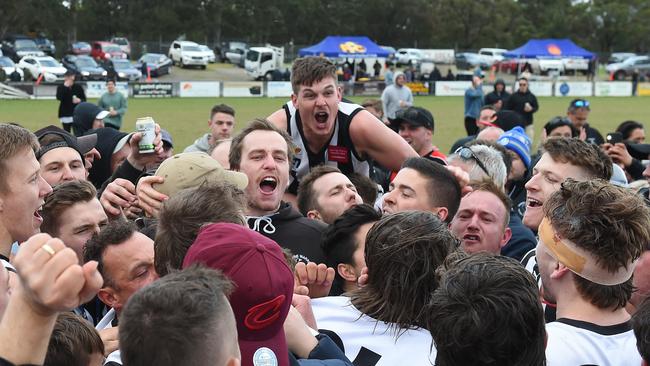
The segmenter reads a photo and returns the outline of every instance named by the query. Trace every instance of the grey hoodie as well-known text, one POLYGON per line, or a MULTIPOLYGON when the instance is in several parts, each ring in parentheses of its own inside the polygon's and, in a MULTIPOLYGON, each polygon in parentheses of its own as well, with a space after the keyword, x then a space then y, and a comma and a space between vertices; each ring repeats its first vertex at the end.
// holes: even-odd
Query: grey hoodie
POLYGON ((183 152, 207 152, 210 147, 209 141, 211 133, 206 133, 206 134, 199 138, 195 140, 195 142, 191 145, 185 148, 183 152))
POLYGON ((398 86, 395 82, 398 77, 405 74, 402 72, 395 72, 393 79, 394 83, 384 89, 381 98, 384 112, 387 118, 391 119, 395 119, 395 113, 402 108, 398 102, 402 101, 406 102, 408 107, 413 105, 413 98, 411 90, 406 86, 398 86))

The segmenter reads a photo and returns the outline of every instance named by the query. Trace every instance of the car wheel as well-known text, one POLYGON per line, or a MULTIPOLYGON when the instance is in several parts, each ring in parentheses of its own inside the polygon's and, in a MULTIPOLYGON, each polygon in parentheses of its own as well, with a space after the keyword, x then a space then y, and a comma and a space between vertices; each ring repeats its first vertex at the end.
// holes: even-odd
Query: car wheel
POLYGON ((207 67, 207 65, 201 65, 201 69, 205 70, 207 67))
POLYGON ((620 70, 615 73, 615 80, 621 81, 626 79, 625 78, 626 76, 624 71, 620 70))
POLYGON ((182 60, 182 58, 179 62, 180 69, 181 68, 185 68, 185 66, 182 60))

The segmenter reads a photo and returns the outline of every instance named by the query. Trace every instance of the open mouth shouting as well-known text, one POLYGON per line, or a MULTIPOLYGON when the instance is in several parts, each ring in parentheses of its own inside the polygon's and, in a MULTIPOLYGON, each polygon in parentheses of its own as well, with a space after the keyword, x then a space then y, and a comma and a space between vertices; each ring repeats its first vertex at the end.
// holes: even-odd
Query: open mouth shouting
POLYGON ((531 197, 527 197, 527 209, 530 208, 540 208, 543 206, 543 202, 531 197))
POLYGON ((274 193, 277 187, 278 183, 276 178, 271 176, 267 176, 262 178, 259 185, 260 189, 261 190, 263 194, 270 194, 274 193))
POLYGON ((324 111, 320 111, 315 113, 314 118, 317 123, 317 127, 320 128, 326 128, 327 126, 327 122, 330 114, 324 111))
POLYGON ((37 227, 40 227, 40 225, 43 221, 43 219, 41 213, 43 209, 42 204, 38 209, 34 211, 33 215, 34 219, 37 223, 38 224, 37 227))

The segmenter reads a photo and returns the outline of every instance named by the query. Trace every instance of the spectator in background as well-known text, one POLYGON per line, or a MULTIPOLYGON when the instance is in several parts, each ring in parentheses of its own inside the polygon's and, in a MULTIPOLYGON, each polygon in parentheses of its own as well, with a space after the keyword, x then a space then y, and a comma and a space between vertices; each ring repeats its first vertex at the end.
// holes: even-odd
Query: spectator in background
POLYGON ((183 152, 194 152, 196 151, 207 152, 210 147, 216 144, 217 141, 231 138, 235 123, 235 110, 229 106, 224 104, 220 104, 214 106, 211 110, 208 125, 210 132, 197 139, 194 143, 186 148, 183 152))
POLYGON ((109 115, 108 111, 102 109, 96 105, 88 102, 81 102, 74 108, 73 117, 73 131, 75 136, 78 137, 85 135, 90 130, 101 128, 105 126, 104 119, 109 115))
POLYGON ((503 79, 497 79, 494 85, 494 90, 486 95, 484 101, 484 105, 490 105, 494 106, 495 110, 498 111, 502 109, 505 103, 510 96, 510 93, 507 92, 505 83, 503 79))
POLYGON ((432 114, 426 109, 419 107, 408 107, 397 112, 391 124, 392 128, 398 131, 399 134, 420 156, 441 164, 446 165, 446 156, 437 147, 433 145, 432 138, 434 131, 434 119, 432 114))
POLYGON ((104 126, 120 130, 122 124, 122 119, 127 110, 127 99, 123 94, 116 89, 116 80, 108 80, 106 84, 108 91, 101 96, 98 102, 98 106, 104 110, 108 110, 109 115, 104 118, 104 126))
POLYGON ((58 116, 64 130, 71 133, 73 121, 73 111, 78 104, 86 101, 86 96, 83 87, 75 83, 75 74, 73 71, 67 70, 64 76, 64 82, 57 87, 56 97, 60 102, 58 110, 58 116))
POLYGON ((389 121, 393 121, 396 117, 397 111, 409 107, 413 105, 413 96, 411 91, 405 84, 406 80, 403 72, 396 72, 394 75, 394 83, 391 85, 386 87, 383 92, 381 98, 384 112, 389 121))
POLYGON ((623 140, 629 143, 638 144, 642 144, 645 140, 645 136, 644 127, 641 123, 631 120, 622 122, 617 128, 616 131, 622 134, 623 140))
POLYGON ((373 65, 374 73, 374 77, 377 78, 379 77, 382 69, 382 66, 380 62, 379 64, 378 58, 373 65))
MULTIPOLYGON (((478 119, 476 121, 476 125, 479 132, 489 127, 501 127, 495 123, 497 119, 497 114, 496 110, 493 106, 489 105, 484 105, 480 110, 478 119)), ((477 134, 473 135, 467 136, 456 140, 450 149, 449 154, 453 153, 460 147, 465 145, 471 141, 477 139, 477 134)))
POLYGON ((363 107, 369 112, 376 117, 381 121, 385 123, 387 123, 387 122, 384 117, 384 115, 382 101, 378 99, 367 99, 360 105, 363 107))
POLYGON ((529 89, 529 82, 527 78, 521 77, 518 81, 519 86, 516 92, 511 95, 505 103, 503 109, 515 111, 521 115, 524 119, 524 124, 527 134, 532 140, 534 137, 533 114, 539 109, 538 101, 534 94, 529 89))
POLYGON ((472 84, 469 88, 465 90, 464 99, 464 123, 467 136, 476 135, 478 132, 478 128, 476 122, 479 117, 480 111, 483 104, 483 98, 484 96, 482 86, 482 80, 480 76, 474 75, 472 78, 472 84))
POLYGON ((644 301, 634 315, 631 320, 632 327, 637 341, 637 348, 644 362, 643 366, 650 364, 650 301, 644 301))
POLYGON ((542 132, 541 143, 545 142, 549 138, 573 138, 579 136, 579 130, 574 127, 574 126, 568 118, 559 116, 553 118, 548 122, 544 126, 542 132))
POLYGON ((589 126, 588 122, 588 118, 590 111, 590 102, 584 99, 573 99, 571 102, 567 110, 567 117, 573 125, 580 133, 580 137, 588 143, 597 145, 599 146, 606 142, 598 130, 589 126))
POLYGON ((393 85, 394 81, 395 66, 391 64, 385 74, 384 77, 386 87, 393 85))

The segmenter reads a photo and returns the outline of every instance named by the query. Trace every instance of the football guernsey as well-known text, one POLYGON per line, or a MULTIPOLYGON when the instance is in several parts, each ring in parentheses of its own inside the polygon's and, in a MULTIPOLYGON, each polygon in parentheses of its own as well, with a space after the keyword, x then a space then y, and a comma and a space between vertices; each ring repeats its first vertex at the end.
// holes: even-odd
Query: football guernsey
POLYGON ((393 366, 398 365, 421 366, 432 366, 435 362, 436 352, 429 332, 422 328, 406 330, 396 329, 389 324, 364 315, 351 304, 349 297, 343 296, 334 296, 315 299, 312 299, 313 310, 318 327, 332 332, 339 337, 343 345, 346 356, 351 360, 355 366, 393 366))

